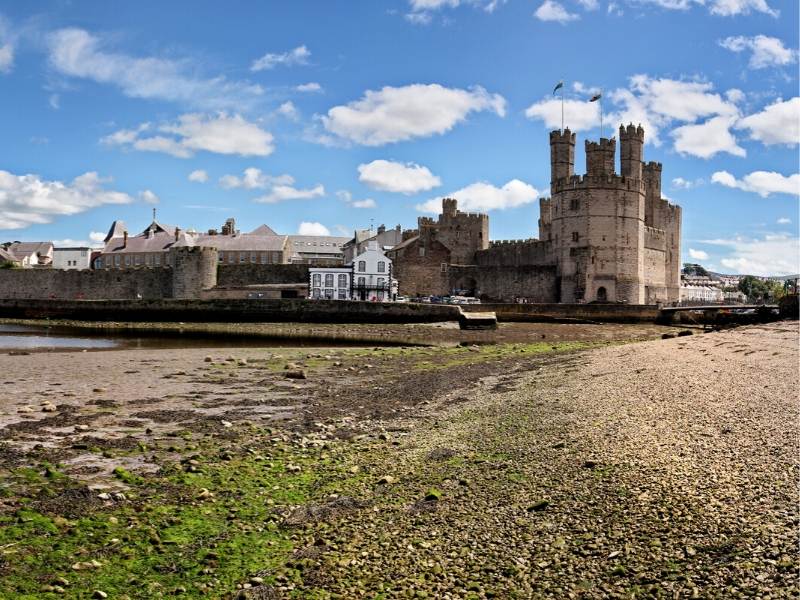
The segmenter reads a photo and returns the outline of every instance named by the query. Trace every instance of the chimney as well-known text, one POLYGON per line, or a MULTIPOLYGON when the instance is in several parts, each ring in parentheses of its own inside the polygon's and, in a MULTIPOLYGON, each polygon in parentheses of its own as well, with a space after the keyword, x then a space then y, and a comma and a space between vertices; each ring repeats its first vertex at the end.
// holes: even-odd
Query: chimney
POLYGON ((381 224, 378 228, 377 232, 379 233, 377 234, 381 234, 385 233, 386 228, 385 225, 381 224))
POLYGON ((123 248, 127 247, 128 236, 128 232, 124 230, 123 235, 123 248))
POLYGON ((175 241, 176 243, 179 239, 180 233, 181 233, 181 229, 178 227, 176 227, 175 230, 175 241))

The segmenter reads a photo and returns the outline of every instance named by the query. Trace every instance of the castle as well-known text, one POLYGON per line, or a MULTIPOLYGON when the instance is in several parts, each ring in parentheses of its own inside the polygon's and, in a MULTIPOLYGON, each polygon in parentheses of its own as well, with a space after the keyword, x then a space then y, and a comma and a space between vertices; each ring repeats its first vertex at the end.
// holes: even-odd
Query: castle
POLYGON ((540 198, 539 239, 489 242, 488 215, 459 212, 456 199, 444 199, 439 220, 423 217, 418 219, 418 229, 404 232, 403 241, 387 253, 393 259, 401 294, 416 295, 447 294, 456 291, 498 301, 512 301, 523 298, 531 302, 620 302, 632 304, 670 303, 679 301, 681 209, 661 197, 661 163, 643 163, 644 129, 632 125, 620 126, 620 174, 616 174, 616 138, 585 141, 586 175, 574 174, 575 134, 568 129, 550 132, 551 170, 551 198, 540 198))

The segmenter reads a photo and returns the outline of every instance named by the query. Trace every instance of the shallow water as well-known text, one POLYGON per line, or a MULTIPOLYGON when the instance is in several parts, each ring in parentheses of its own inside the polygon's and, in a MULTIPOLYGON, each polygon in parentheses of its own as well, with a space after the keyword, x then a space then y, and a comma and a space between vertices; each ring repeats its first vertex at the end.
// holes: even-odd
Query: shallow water
POLYGON ((334 347, 355 345, 346 341, 288 339, 271 339, 237 336, 214 335, 176 332, 172 334, 135 331, 129 333, 116 331, 113 333, 75 328, 0 324, 0 350, 35 352, 70 351, 89 351, 123 349, 193 348, 290 347, 334 347))

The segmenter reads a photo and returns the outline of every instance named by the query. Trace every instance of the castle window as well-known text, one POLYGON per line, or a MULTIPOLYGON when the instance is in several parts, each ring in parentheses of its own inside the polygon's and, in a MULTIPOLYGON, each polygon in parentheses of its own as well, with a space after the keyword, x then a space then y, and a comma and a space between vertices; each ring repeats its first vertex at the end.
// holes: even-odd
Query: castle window
POLYGON ((420 248, 419 246, 419 255, 420 257, 424 257, 425 255, 425 248, 421 246, 420 248))
POLYGON ((447 272, 448 266, 448 264, 446 263, 441 263, 441 272, 447 272))
POLYGON ((575 211, 579 210, 579 199, 573 197, 570 201, 570 210, 575 211))
POLYGON ((580 240, 580 236, 579 232, 572 232, 572 241, 575 242, 579 242, 580 240))

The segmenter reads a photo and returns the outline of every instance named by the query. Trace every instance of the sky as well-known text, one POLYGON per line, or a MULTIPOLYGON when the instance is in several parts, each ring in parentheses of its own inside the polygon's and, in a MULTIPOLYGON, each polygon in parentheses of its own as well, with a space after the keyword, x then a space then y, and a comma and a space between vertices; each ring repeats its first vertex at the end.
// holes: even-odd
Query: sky
POLYGON ((800 272, 798 141, 800 137, 800 98, 798 94, 798 1, 792 0, 414 0, 166 2, 4 1, 0 10, 0 240, 53 240, 63 245, 97 244, 115 219, 124 220, 132 234, 147 227, 156 208, 158 221, 200 231, 218 227, 230 216, 244 232, 266 223, 280 233, 352 235, 353 230, 380 225, 414 227, 418 216, 435 216, 442 197, 454 196, 463 210, 489 213, 492 240, 537 237, 538 199, 549 195, 549 131, 561 127, 561 96, 552 89, 563 80, 565 124, 577 132, 576 173, 585 172, 584 139, 599 139, 601 104, 604 136, 615 135, 621 121, 645 127, 645 159, 663 162, 663 195, 683 207, 682 259, 719 272, 783 275, 800 272))

